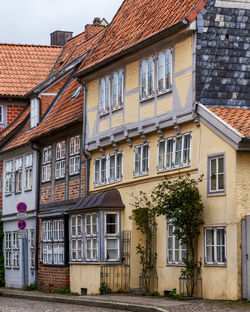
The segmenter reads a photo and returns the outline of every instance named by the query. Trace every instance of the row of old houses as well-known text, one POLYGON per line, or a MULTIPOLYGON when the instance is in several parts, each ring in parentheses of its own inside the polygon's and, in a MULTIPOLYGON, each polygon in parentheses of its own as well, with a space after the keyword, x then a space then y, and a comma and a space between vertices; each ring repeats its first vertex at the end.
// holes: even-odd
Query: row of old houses
MULTIPOLYGON (((95 19, 93 24, 86 25, 83 33, 69 39, 71 32, 58 32, 51 34, 54 40, 64 37, 68 42, 62 47, 53 47, 0 44, 1 61, 0 86, 1 115, 0 154, 2 162, 2 218, 4 230, 5 286, 20 287, 34 283, 46 290, 70 289, 81 294, 98 293, 100 285, 108 286, 114 291, 130 291, 140 289, 141 266, 136 247, 141 237, 134 222, 129 218, 133 213, 132 197, 144 192, 149 194, 162 179, 188 174, 194 177, 205 176, 199 187, 204 205, 204 222, 197 246, 197 255, 201 262, 202 298, 229 299, 250 298, 249 261, 247 255, 249 251, 250 179, 250 113, 249 44, 250 6, 247 0, 207 0, 169 1, 161 0, 125 0, 109 25, 103 20, 95 19)), ((160 216, 157 220, 157 232, 154 246, 157 258, 152 289, 162 294, 179 287, 179 278, 186 250, 174 234, 174 227, 170 220, 160 216)))

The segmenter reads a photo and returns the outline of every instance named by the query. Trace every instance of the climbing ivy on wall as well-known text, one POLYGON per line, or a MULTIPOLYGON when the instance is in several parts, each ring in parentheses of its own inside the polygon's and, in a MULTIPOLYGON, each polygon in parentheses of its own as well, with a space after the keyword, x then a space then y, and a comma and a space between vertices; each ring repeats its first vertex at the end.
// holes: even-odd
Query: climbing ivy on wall
POLYGON ((3 241, 4 235, 3 228, 3 224, 1 220, 1 211, 0 214, 0 287, 3 287, 5 285, 4 270, 4 263, 3 246, 3 241))

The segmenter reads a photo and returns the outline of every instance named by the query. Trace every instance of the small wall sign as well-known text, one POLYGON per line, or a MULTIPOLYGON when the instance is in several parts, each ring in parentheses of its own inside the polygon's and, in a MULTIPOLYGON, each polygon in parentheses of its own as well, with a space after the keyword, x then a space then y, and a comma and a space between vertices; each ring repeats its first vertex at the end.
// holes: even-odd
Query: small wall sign
POLYGON ((21 230, 25 230, 25 229, 27 225, 25 220, 22 220, 18 221, 18 228, 21 230))
POLYGON ((21 213, 22 213, 26 212, 27 208, 27 205, 23 202, 21 202, 17 204, 17 211, 21 213))

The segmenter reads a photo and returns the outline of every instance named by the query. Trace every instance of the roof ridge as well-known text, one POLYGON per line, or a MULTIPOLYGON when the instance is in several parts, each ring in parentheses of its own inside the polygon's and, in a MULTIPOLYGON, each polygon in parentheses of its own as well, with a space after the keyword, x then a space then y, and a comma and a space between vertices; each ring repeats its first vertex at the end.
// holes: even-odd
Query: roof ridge
POLYGON ((14 43, 0 43, 1 46, 18 46, 33 47, 51 48, 55 48, 59 49, 63 48, 60 46, 51 45, 47 45, 31 44, 24 44, 20 43, 22 44, 14 43))

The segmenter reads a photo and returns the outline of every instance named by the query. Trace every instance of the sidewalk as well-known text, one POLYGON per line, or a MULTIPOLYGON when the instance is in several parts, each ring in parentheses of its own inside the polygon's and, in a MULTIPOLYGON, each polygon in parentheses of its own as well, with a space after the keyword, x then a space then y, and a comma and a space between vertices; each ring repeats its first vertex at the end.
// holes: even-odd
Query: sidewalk
POLYGON ((147 312, 167 312, 169 307, 173 307, 180 306, 187 302, 166 300, 165 298, 142 296, 134 296, 122 294, 113 295, 109 295, 83 296, 75 296, 47 293, 36 291, 26 291, 14 289, 4 288, 0 288, 0 296, 16 298, 32 300, 38 301, 55 302, 61 303, 82 305, 87 306, 100 307, 110 309, 122 310, 126 311, 147 312))

